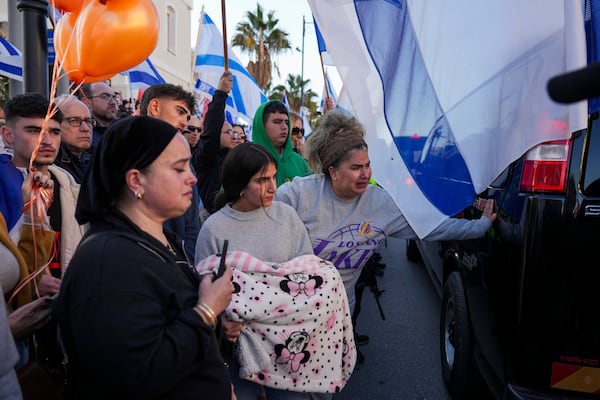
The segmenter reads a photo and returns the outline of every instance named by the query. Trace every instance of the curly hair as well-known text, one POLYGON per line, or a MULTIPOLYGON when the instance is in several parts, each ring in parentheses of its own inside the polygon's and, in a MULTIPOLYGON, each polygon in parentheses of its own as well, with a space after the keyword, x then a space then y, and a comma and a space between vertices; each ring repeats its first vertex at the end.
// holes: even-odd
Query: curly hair
POLYGON ((364 139, 365 131, 363 126, 356 118, 338 110, 333 110, 325 114, 320 125, 307 139, 306 144, 309 166, 314 173, 322 173, 329 177, 328 167, 332 166, 337 167, 341 161, 345 160, 351 151, 356 150, 367 150, 368 147, 364 139))

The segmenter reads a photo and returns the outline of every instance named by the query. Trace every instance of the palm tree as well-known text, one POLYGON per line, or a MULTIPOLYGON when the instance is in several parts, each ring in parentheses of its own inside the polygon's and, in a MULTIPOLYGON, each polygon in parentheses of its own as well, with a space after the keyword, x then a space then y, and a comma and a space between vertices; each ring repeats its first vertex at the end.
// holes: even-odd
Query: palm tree
POLYGON ((0 76, 0 105, 4 106, 5 102, 9 99, 9 81, 8 77, 0 76))
POLYGON ((276 27, 279 21, 275 16, 275 11, 269 11, 265 17, 263 8, 257 2, 257 7, 254 13, 250 11, 246 12, 247 21, 238 22, 236 29, 236 33, 233 38, 232 45, 240 48, 242 52, 248 53, 255 60, 248 63, 247 68, 260 87, 264 90, 268 87, 271 81, 273 66, 279 76, 279 72, 277 64, 272 62, 272 57, 291 49, 291 44, 287 38, 288 33, 276 27))
MULTIPOLYGON (((275 98, 282 99, 284 94, 286 95, 291 109, 296 112, 300 112, 300 106, 301 102, 300 99, 302 91, 302 79, 301 75, 297 75, 289 74, 284 85, 279 85, 273 88, 271 94, 271 98, 275 98)), ((313 98, 318 96, 310 89, 304 91, 304 105, 308 107, 311 102, 314 103, 313 98)), ((304 89, 310 84, 310 79, 305 79, 303 83, 304 89)))

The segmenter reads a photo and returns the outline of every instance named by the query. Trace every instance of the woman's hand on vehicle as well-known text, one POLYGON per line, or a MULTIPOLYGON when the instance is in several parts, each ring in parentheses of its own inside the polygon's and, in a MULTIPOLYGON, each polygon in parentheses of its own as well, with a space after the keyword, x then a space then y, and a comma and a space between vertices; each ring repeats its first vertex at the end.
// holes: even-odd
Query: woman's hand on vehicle
POLYGON ((491 223, 492 222, 497 218, 497 214, 494 211, 495 207, 495 203, 494 199, 487 199, 485 203, 485 205, 483 209, 483 215, 489 219, 491 223))

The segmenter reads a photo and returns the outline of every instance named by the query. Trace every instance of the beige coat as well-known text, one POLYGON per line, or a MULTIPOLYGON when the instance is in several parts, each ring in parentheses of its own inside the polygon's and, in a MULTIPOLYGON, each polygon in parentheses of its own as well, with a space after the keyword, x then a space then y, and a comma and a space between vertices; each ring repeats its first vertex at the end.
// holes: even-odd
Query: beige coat
POLYGON ((67 171, 55 165, 50 165, 49 169, 60 186, 60 199, 62 220, 61 225, 61 276, 63 276, 76 248, 84 234, 89 228, 89 224, 80 225, 75 218, 75 212, 80 186, 67 171))

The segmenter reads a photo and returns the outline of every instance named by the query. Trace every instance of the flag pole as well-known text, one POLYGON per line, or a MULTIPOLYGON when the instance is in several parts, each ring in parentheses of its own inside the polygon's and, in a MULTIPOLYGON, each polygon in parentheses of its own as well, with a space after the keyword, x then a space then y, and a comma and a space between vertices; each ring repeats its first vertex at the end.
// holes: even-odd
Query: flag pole
POLYGON ((226 18, 226 13, 225 0, 221 0, 222 21, 223 41, 224 66, 224 68, 226 71, 229 69, 228 62, 228 48, 227 39, 226 18))
POLYGON ((313 15, 313 22, 317 39, 317 44, 319 52, 320 58, 321 67, 323 75, 326 97, 330 97, 329 90, 326 72, 325 70, 323 56, 323 52, 327 52, 325 42, 319 29, 316 21, 313 15))
POLYGON ((198 28, 197 33, 196 44, 194 50, 194 54, 193 56, 191 70, 192 68, 192 83, 194 82, 198 75, 195 68, 196 64, 196 60, 198 56, 198 44, 200 43, 200 39, 202 34, 203 27, 204 13, 205 15, 204 5, 202 5, 201 10, 198 21, 198 28))
POLYGON ((320 61, 323 75, 324 81, 324 85, 327 98, 328 97, 330 97, 329 92, 328 84, 324 64, 322 52, 320 52, 320 61))

